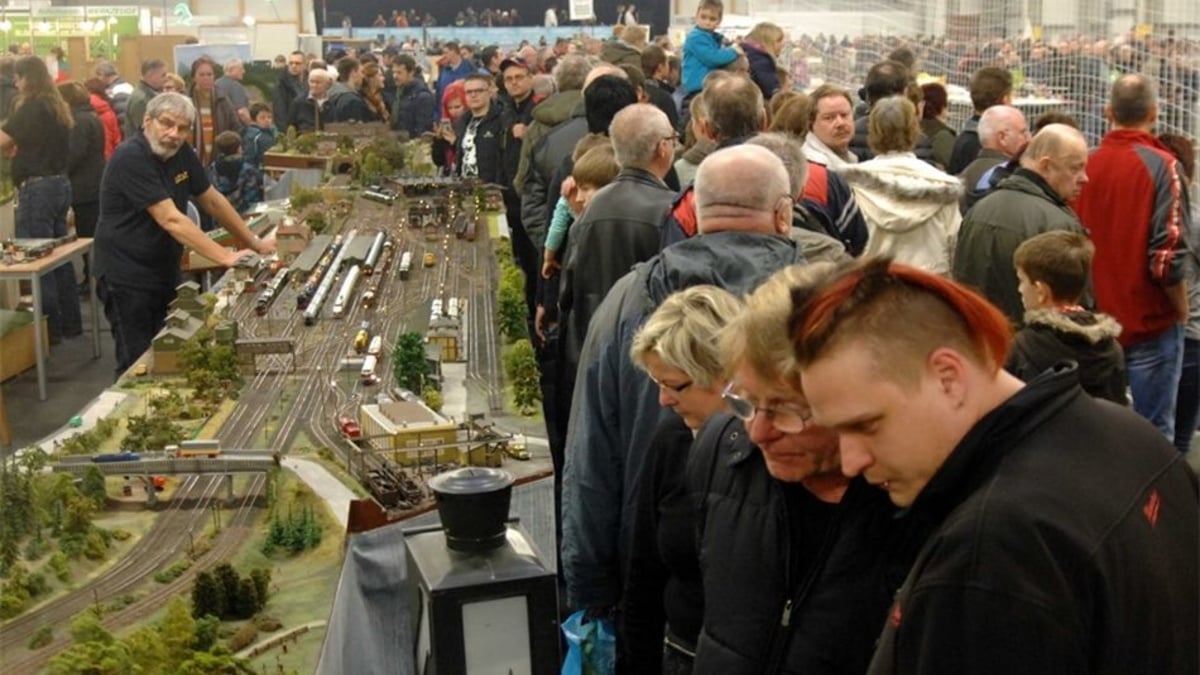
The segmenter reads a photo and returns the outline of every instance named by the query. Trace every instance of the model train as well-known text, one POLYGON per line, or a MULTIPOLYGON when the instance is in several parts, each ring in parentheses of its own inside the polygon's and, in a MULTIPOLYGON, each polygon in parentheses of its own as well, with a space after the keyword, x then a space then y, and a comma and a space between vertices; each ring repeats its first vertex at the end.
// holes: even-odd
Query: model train
POLYGON ((410 251, 406 251, 401 255, 400 270, 400 280, 408 280, 410 275, 412 260, 412 254, 410 251))
POLYGON ((395 202, 398 196, 395 191, 377 186, 373 186, 363 192, 362 197, 367 200, 389 205, 395 202))
POLYGON ((345 276, 341 287, 334 301, 332 310, 332 314, 335 318, 339 318, 343 316, 348 302, 361 273, 361 268, 356 265, 349 269, 345 276))
POLYGON ((337 418, 338 427, 341 434, 346 438, 353 441, 361 438, 361 428, 359 424, 349 416, 342 415, 337 418))
POLYGON ((274 301, 281 292, 291 272, 290 268, 284 267, 278 271, 273 279, 268 283, 266 288, 257 298, 255 304, 255 311, 258 316, 264 316, 269 310, 274 301))
POLYGON ((221 453, 220 441, 216 439, 183 440, 179 445, 168 445, 164 450, 169 456, 180 459, 195 458, 218 458, 221 453))
POLYGON ((377 361, 377 357, 373 355, 368 355, 364 360, 363 364, 360 371, 360 379, 363 385, 372 385, 378 383, 378 378, 376 373, 377 361))
POLYGON ((375 268, 379 261, 384 249, 384 243, 387 241, 386 236, 382 231, 376 234, 363 265, 363 275, 370 276, 374 273, 375 268))
POLYGON ((92 457, 92 462, 97 463, 126 462, 140 461, 141 457, 139 453, 133 452, 121 452, 119 453, 112 453, 96 455, 92 457))

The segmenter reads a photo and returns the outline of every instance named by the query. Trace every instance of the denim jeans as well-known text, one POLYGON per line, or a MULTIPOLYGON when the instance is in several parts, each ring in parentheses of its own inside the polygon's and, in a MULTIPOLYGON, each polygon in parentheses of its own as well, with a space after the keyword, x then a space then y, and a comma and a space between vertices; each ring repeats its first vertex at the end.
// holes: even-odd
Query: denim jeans
POLYGON ((117 365, 116 374, 119 378, 151 345, 153 339, 164 326, 170 302, 176 297, 175 288, 152 290, 109 284, 104 277, 98 279, 98 293, 113 335, 117 365))
POLYGON ((1126 348, 1125 356, 1129 382, 1133 397, 1133 407, 1135 411, 1156 426, 1171 443, 1175 441, 1175 423, 1176 405, 1182 367, 1184 338, 1182 325, 1176 323, 1159 335, 1126 348))
POLYGON ((1183 361, 1177 399, 1175 421, 1175 445, 1180 452, 1187 452, 1190 448, 1192 440, 1200 420, 1200 339, 1185 338, 1183 361))
MULTIPOLYGON (((18 202, 15 217, 15 231, 18 238, 55 238, 67 235, 67 213, 71 200, 71 187, 67 177, 57 176, 32 178, 25 181, 18 191, 18 202)), ((73 265, 65 264, 41 278, 42 310, 48 321, 51 342, 56 342, 64 338, 82 334, 82 322, 80 304, 73 265)))

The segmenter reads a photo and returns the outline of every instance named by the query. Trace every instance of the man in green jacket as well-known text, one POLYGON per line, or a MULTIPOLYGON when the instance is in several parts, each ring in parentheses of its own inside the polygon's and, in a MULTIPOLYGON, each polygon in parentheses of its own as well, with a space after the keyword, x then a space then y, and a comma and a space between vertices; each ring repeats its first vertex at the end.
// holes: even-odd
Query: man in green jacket
POLYGON ((973 286, 1017 324, 1022 322, 1023 308, 1012 258, 1015 249, 1028 238, 1052 230, 1084 231, 1068 203, 1076 198, 1087 179, 1086 170, 1088 151, 1085 139, 1079 131, 1066 125, 1054 124, 1043 128, 1031 141, 1014 173, 1000 183, 996 190, 982 199, 966 214, 959 232, 953 264, 954 280, 973 286))

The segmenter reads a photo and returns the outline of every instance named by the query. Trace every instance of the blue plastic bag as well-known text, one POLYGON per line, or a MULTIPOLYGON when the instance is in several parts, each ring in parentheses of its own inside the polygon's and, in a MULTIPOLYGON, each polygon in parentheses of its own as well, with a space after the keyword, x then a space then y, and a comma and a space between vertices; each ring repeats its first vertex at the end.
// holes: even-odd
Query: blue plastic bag
POLYGON ((615 674, 616 645, 615 628, 608 619, 585 619, 585 612, 581 610, 571 614, 561 626, 568 644, 568 651, 562 670, 562 675, 611 675, 615 674))

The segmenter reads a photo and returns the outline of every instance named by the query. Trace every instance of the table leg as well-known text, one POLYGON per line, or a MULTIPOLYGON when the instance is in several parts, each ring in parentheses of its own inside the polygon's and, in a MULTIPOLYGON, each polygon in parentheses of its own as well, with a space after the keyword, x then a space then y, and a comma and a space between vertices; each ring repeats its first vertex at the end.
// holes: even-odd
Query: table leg
POLYGON ((45 364, 46 355, 43 346, 43 321, 41 276, 35 273, 30 275, 33 299, 34 331, 36 368, 39 391, 39 400, 43 401, 47 400, 45 364))
POLYGON ((100 337, 99 313, 98 303, 97 282, 95 276, 89 274, 92 333, 93 358, 100 358, 101 354, 100 337))

